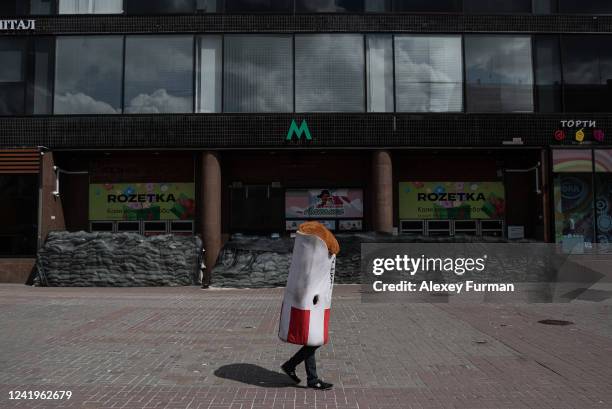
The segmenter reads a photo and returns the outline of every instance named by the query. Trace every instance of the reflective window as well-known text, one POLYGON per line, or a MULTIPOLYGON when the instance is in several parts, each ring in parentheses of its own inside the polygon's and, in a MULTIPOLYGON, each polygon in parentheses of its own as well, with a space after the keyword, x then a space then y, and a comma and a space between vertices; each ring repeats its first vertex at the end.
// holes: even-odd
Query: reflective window
POLYGON ((534 41, 535 77, 538 112, 562 112, 562 83, 561 62, 559 40, 558 36, 536 36, 534 41))
POLYGON ((367 38, 367 55, 366 62, 367 66, 366 70, 368 77, 367 90, 368 88, 368 112, 394 112, 394 102, 393 87, 394 83, 393 74, 393 39, 391 35, 369 35, 367 38))
POLYGON ((221 112, 222 108, 221 104, 222 80, 222 50, 223 40, 221 35, 206 35, 198 38, 198 43, 197 47, 198 53, 198 68, 197 83, 196 112, 205 113, 214 113, 221 112))
POLYGON ((289 13, 293 12, 293 0, 225 0, 225 8, 227 12, 233 12, 237 13, 246 12, 278 12, 289 13))
POLYGON ((558 0, 533 0, 533 14, 550 14, 558 12, 558 0))
POLYGON ((194 13, 196 9, 196 0, 125 0, 126 14, 173 14, 194 13))
POLYGON ((7 175, 0 175, 0 191, 4 197, 0 204, 0 224, 2 228, 0 236, 0 256, 21 256, 36 254, 38 225, 38 175, 7 175))
POLYGON ((193 36, 127 36, 126 40, 124 108, 124 113, 182 113, 193 112, 193 36))
POLYGON ((52 95, 54 72, 53 68, 54 56, 53 52, 55 40, 54 38, 35 38, 33 46, 33 67, 30 71, 31 78, 28 85, 27 110, 27 114, 50 114, 52 110, 52 105, 53 95, 52 95))
POLYGON ((531 0, 464 0, 464 11, 467 13, 532 13, 532 7, 531 0))
POLYGON ((559 0, 559 11, 562 13, 576 13, 578 14, 583 13, 587 14, 589 13, 598 14, 596 13, 607 14, 612 13, 612 2, 609 0, 590 0, 586 1, 582 0, 559 0))
POLYGON ((467 108, 468 112, 533 112, 533 77, 531 47, 531 38, 527 36, 465 35, 465 53, 467 108))
POLYGON ((394 11, 403 12, 462 12, 462 4, 461 0, 409 0, 394 0, 394 11))
POLYGON ((123 0, 59 0, 59 14, 114 14, 123 12, 123 0))
POLYGON ((612 36, 586 35, 588 36, 562 36, 562 45, 565 110, 569 112, 607 112, 612 111, 612 36))
POLYGON ((365 11, 368 12, 388 12, 392 10, 391 3, 393 2, 390 0, 365 0, 365 11))
POLYGON ((225 35, 224 64, 224 112, 289 112, 293 110, 293 64, 292 37, 287 35, 225 35))
POLYGON ((211 13, 217 13, 222 11, 222 0, 197 0, 196 6, 198 11, 202 12, 211 13))
POLYGON ((364 40, 362 35, 346 34, 317 34, 313 35, 295 35, 295 74, 296 82, 295 86, 296 112, 361 112, 365 111, 364 94, 364 40))
POLYGON ((364 0, 296 0, 296 11, 299 12, 352 12, 356 13, 364 11, 364 0))
POLYGON ((35 15, 49 15, 55 13, 55 0, 30 0, 30 14, 35 15))
POLYGON ((27 7, 27 3, 23 0, 0 0, 0 15, 9 16, 24 15, 28 13, 27 7))
POLYGON ((92 36, 78 37, 66 36, 57 38, 56 59, 55 94, 54 113, 59 114, 116 114, 122 112, 121 106, 122 90, 123 36, 92 36))
POLYGON ((398 112, 457 112, 463 110, 463 99, 462 82, 463 84, 461 36, 437 36, 409 35, 407 36, 396 36, 395 40, 396 82, 396 100, 398 112))
POLYGON ((25 39, 2 38, 0 41, 0 71, 0 115, 10 115, 23 114, 25 110, 25 72, 27 51, 26 46, 27 44, 25 39))

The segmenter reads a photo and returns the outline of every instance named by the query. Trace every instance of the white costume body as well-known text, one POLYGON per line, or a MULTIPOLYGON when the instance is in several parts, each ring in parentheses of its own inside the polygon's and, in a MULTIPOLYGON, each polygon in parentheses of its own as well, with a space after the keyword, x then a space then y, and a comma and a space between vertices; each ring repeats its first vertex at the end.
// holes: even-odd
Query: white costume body
POLYGON ((328 332, 331 301, 334 278, 336 256, 329 254, 326 243, 316 235, 305 234, 298 231, 296 237, 281 313, 279 329, 279 338, 286 342, 300 345, 317 346, 324 345, 328 340, 328 332))

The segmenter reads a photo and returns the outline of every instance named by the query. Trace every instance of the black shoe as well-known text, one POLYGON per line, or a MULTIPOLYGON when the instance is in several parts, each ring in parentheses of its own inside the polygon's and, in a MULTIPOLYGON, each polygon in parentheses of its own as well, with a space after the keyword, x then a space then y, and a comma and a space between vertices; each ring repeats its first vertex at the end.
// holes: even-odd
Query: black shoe
POLYGON ((291 378, 295 383, 300 383, 301 381, 302 380, 298 377, 297 376, 295 372, 295 368, 290 368, 286 363, 282 365, 281 368, 285 374, 291 378))
POLYGON ((334 384, 328 383, 327 383, 319 379, 316 380, 308 383, 308 387, 311 388, 321 390, 327 390, 332 389, 333 385, 334 384))

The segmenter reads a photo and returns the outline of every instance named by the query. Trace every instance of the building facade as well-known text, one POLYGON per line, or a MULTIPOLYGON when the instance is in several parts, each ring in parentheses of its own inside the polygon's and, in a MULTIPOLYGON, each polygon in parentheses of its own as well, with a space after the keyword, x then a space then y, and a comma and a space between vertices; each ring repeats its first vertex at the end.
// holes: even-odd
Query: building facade
POLYGON ((612 2, 597 0, 451 0, 431 1, 407 0, 7 0, 0 4, 0 261, 0 281, 24 281, 37 250, 50 230, 131 231, 146 234, 202 234, 209 267, 224 242, 232 234, 290 234, 302 220, 321 220, 337 232, 372 231, 430 236, 478 235, 557 242, 570 238, 589 244, 609 242, 612 231, 612 2))

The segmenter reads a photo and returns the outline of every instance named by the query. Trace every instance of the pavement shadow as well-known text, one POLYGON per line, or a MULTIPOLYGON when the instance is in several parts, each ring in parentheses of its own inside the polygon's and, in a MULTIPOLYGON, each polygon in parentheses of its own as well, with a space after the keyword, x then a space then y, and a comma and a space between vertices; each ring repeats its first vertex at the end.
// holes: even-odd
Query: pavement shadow
POLYGON ((214 373, 217 377, 236 381, 255 386, 271 388, 292 387, 297 386, 287 375, 261 367, 257 365, 246 363, 233 364, 225 365, 217 369, 214 373))

